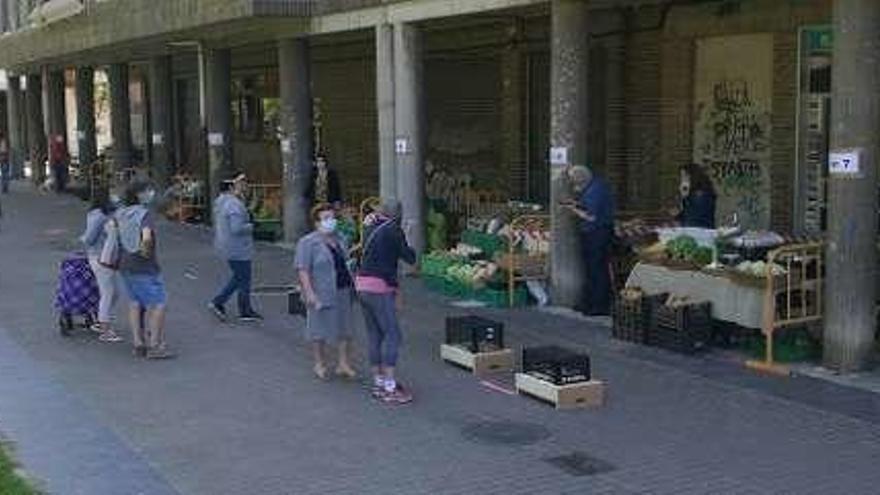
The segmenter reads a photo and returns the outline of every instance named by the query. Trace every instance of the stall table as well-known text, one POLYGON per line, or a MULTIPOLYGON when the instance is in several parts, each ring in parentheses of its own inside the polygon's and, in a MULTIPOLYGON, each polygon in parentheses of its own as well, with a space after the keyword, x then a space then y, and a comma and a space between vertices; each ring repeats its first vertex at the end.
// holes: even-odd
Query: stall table
POLYGON ((712 315, 715 319, 734 323, 747 328, 762 329, 762 317, 764 309, 765 291, 763 287, 745 285, 722 275, 697 271, 673 269, 656 264, 640 262, 633 269, 626 283, 627 287, 633 288, 638 287, 647 295, 653 295, 671 292, 680 296, 686 296, 695 301, 710 301, 712 305, 712 315))

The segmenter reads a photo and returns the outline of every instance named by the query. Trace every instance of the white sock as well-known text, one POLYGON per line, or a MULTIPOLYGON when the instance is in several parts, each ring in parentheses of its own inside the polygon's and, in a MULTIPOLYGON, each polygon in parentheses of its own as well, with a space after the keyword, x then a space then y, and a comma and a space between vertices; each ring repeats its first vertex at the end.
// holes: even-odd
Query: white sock
POLYGON ((392 392, 396 390, 397 386, 396 382, 394 378, 386 378, 384 381, 384 388, 386 392, 392 392))
POLYGON ((384 377, 380 375, 376 375, 375 377, 374 375, 374 384, 375 386, 380 388, 384 388, 385 381, 384 377))

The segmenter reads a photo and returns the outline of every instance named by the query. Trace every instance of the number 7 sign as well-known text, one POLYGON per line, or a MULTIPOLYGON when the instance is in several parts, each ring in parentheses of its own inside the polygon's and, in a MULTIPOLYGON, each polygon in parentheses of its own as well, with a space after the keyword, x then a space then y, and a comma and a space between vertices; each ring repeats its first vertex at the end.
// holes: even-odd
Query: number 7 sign
POLYGON ((838 150, 832 151, 829 155, 829 174, 833 176, 854 178, 861 176, 860 163, 861 149, 847 149, 845 150, 838 150))

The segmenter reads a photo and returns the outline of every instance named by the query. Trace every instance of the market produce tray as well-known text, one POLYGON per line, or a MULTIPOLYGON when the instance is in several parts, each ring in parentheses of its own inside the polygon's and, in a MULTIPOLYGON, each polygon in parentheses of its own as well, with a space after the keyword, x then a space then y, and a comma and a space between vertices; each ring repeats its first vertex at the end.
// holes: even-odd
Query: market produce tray
POLYGON ((686 354, 693 354, 708 349, 712 336, 711 302, 705 302, 690 304, 674 307, 667 306, 663 301, 656 301, 652 310, 652 323, 646 339, 647 344, 675 352, 686 354))
POLYGON ((532 397, 552 405, 557 409, 589 408, 602 406, 605 402, 606 388, 605 383, 596 379, 563 385, 558 385, 541 379, 526 373, 517 373, 515 377, 515 386, 518 393, 532 397))
POLYGON ((543 347, 524 348, 522 352, 522 373, 541 380, 557 385, 568 385, 581 382, 588 382, 591 378, 591 368, 590 359, 587 354, 576 352, 556 346, 541 346, 543 347))
POLYGON ((619 340, 642 344, 646 343, 651 326, 653 308, 666 301, 668 294, 646 295, 635 299, 623 297, 619 293, 615 299, 612 314, 613 318, 612 337, 619 340))
POLYGON ((446 362, 473 372, 476 375, 481 375, 506 371, 511 371, 514 367, 514 357, 512 349, 501 349, 492 351, 480 352, 473 352, 469 349, 460 345, 441 344, 440 353, 442 359, 446 362))
POLYGON ((547 255, 537 255, 522 253, 503 253, 498 256, 496 262, 501 269, 509 272, 513 272, 518 275, 526 277, 542 277, 546 275, 548 259, 547 255))
POLYGON ((445 344, 463 346, 473 353, 499 350, 504 349, 504 323, 472 315, 464 316, 447 317, 445 321, 445 344))

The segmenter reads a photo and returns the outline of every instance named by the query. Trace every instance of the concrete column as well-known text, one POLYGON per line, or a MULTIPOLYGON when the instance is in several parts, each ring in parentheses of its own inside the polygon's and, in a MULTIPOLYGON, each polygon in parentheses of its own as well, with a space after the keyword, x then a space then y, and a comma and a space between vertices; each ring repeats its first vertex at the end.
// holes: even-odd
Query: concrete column
POLYGON ((46 83, 47 95, 47 103, 46 107, 47 115, 47 134, 50 139, 55 139, 59 134, 66 143, 67 135, 66 125, 65 90, 65 78, 63 70, 53 70, 47 72, 47 79, 46 83))
POLYGON ((97 158, 97 152, 94 87, 94 69, 90 67, 82 67, 77 69, 75 90, 77 111, 77 135, 79 155, 79 160, 82 165, 89 165, 95 162, 97 158))
POLYGON ((171 68, 171 56, 161 56, 152 59, 149 72, 149 85, 150 121, 151 135, 149 139, 151 150, 151 167, 154 178, 163 188, 169 185, 171 177, 174 173, 174 160, 172 88, 173 84, 171 68))
POLYGON ((7 116, 8 138, 11 168, 13 177, 18 178, 22 176, 22 167, 26 151, 24 136, 24 130, 22 124, 22 112, 24 104, 24 96, 21 90, 20 78, 18 75, 12 76, 7 75, 7 116))
POLYGON ((403 207, 403 227, 413 248, 420 253, 426 248, 426 221, 425 188, 426 120, 424 100, 422 37, 417 27, 409 24, 398 24, 394 26, 395 120, 395 137, 397 193, 403 207))
POLYGON ((308 205, 305 193, 310 175, 314 151, 314 145, 310 64, 311 64, 309 43, 307 39, 288 39, 279 41, 279 77, 281 104, 281 125, 282 129, 281 144, 283 166, 284 210, 283 214, 285 242, 294 243, 309 229, 308 205))
POLYGON ((829 185, 826 306, 824 340, 824 362, 826 366, 845 372, 855 371, 865 367, 871 354, 876 322, 875 309, 877 254, 877 169, 880 150, 877 138, 880 134, 880 3, 873 0, 836 0, 833 5, 834 44, 832 76, 831 153, 848 150, 859 157, 859 173, 853 177, 831 174, 829 185))
POLYGON ((573 308, 581 302, 584 272, 575 215, 559 207, 560 201, 572 198, 571 188, 565 176, 566 165, 585 165, 587 158, 587 80, 588 64, 587 19, 588 3, 583 0, 553 0, 551 10, 551 148, 564 149, 567 156, 566 164, 551 164, 550 203, 552 222, 551 285, 554 304, 573 308))
POLYGON ((207 52, 206 62, 207 90, 206 101, 208 142, 209 176, 210 198, 215 197, 223 175, 232 171, 233 167, 231 97, 231 55, 229 49, 212 49, 207 52))
POLYGON ((117 63, 108 67, 107 71, 108 77, 110 97, 110 111, 112 146, 112 166, 116 171, 133 165, 133 149, 131 131, 129 83, 129 68, 127 63, 117 63))
POLYGON ((43 183, 46 178, 45 161, 47 157, 47 148, 46 131, 44 127, 43 96, 42 77, 38 74, 29 74, 27 78, 26 99, 26 108, 27 130, 29 150, 29 158, 34 181, 39 184, 43 183))
POLYGON ((376 77, 378 129, 378 144, 380 168, 380 195, 384 198, 397 198, 397 189, 395 142, 395 91, 394 76, 395 72, 394 55, 394 27, 389 24, 381 24, 376 27, 376 77))

